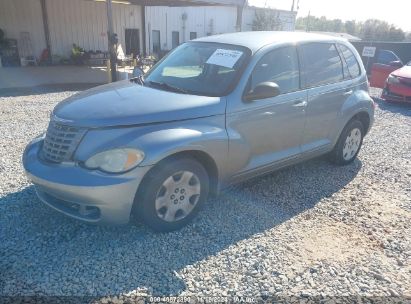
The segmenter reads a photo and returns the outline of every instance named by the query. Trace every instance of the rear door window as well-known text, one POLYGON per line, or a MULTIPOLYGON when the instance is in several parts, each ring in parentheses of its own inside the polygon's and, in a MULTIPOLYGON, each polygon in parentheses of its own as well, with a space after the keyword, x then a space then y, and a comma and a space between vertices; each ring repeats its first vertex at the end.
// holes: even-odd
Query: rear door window
POLYGON ((359 64, 355 56, 351 50, 347 47, 345 45, 339 44, 338 46, 341 52, 343 59, 347 65, 350 78, 354 78, 360 75, 361 72, 359 64))
POLYGON ((306 87, 314 87, 327 84, 334 83, 344 80, 343 67, 341 59, 336 47, 333 43, 308 43, 300 46, 301 51, 304 64, 302 73, 306 83, 306 87))

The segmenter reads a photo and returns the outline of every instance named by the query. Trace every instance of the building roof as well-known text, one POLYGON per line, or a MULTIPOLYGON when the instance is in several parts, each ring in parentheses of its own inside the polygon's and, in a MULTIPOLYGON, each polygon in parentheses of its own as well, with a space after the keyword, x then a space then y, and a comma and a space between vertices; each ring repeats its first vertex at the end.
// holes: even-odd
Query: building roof
POLYGON ((207 42, 212 42, 221 43, 244 46, 250 49, 254 53, 266 45, 278 43, 278 44, 302 42, 317 41, 327 41, 346 40, 341 38, 318 34, 313 33, 299 32, 271 31, 252 31, 250 32, 239 32, 205 37, 197 39, 194 41, 207 42))

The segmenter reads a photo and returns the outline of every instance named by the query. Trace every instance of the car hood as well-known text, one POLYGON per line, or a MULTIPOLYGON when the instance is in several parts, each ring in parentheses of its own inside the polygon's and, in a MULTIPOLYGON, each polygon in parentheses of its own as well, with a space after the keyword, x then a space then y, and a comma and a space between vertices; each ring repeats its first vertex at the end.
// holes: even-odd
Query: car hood
POLYGON ((120 126, 144 124, 191 119, 217 115, 225 113, 225 98, 192 95, 170 92, 139 85, 128 80, 126 80, 96 87, 74 95, 63 101, 56 106, 53 111, 53 119, 69 125, 84 127, 99 127, 120 126))
POLYGON ((401 68, 392 72, 392 75, 399 77, 406 78, 410 78, 411 80, 411 66, 405 66, 401 68))

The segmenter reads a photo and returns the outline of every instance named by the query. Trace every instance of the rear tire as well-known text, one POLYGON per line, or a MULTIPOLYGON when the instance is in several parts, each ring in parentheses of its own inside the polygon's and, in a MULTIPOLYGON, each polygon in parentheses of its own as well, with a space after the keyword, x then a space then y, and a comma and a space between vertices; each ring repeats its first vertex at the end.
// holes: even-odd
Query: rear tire
POLYGON ((330 154, 330 160, 334 163, 338 165, 345 165, 349 164, 354 161, 358 154, 361 148, 363 140, 363 137, 365 133, 363 124, 357 119, 353 119, 345 126, 338 140, 336 145, 333 150, 330 154))
POLYGON ((201 164, 195 160, 190 158, 179 158, 177 159, 171 159, 161 162, 154 167, 147 175, 140 186, 136 196, 133 208, 133 215, 155 231, 166 232, 177 230, 188 224, 196 215, 207 198, 209 191, 209 178, 207 172, 201 164))

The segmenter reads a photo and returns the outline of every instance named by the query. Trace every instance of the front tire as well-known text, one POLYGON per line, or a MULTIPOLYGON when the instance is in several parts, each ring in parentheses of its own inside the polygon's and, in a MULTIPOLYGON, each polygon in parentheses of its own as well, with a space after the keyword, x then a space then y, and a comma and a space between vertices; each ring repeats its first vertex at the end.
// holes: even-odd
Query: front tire
POLYGON ((144 179, 136 196, 133 211, 134 215, 155 231, 163 232, 167 232, 179 229, 189 223, 196 215, 207 198, 209 191, 209 178, 207 172, 201 164, 195 160, 190 158, 180 158, 178 159, 171 159, 161 162, 152 169, 144 179))
POLYGON ((365 133, 363 124, 358 120, 354 119, 349 122, 345 127, 342 132, 338 140, 336 145, 333 150, 330 154, 330 158, 332 162, 338 165, 346 165, 354 161, 358 154, 362 145, 363 137, 365 133))

